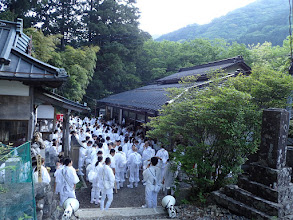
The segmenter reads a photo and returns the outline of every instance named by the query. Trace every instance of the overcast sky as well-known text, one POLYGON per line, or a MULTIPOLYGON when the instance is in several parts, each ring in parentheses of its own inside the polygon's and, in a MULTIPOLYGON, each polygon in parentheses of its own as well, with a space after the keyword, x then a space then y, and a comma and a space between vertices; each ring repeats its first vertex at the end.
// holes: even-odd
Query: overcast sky
POLYGON ((222 16, 233 10, 244 6, 257 0, 137 0, 137 6, 140 10, 141 14, 140 23, 141 23, 140 28, 145 31, 149 32, 152 36, 156 36, 168 33, 194 23, 201 24, 205 24, 210 22, 214 18, 222 16))

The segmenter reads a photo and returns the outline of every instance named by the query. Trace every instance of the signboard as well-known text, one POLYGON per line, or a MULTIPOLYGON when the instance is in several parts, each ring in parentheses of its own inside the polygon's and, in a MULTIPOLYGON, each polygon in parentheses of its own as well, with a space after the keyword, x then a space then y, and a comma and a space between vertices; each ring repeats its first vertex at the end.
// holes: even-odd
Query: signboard
POLYGON ((59 121, 63 122, 63 114, 56 114, 56 118, 58 122, 59 121))
POLYGON ((39 105, 37 109, 37 118, 40 119, 54 119, 54 114, 55 110, 53 106, 51 105, 39 105))
POLYGON ((39 155, 37 155, 37 166, 38 178, 38 182, 42 182, 42 178, 41 165, 42 167, 41 156, 39 155))

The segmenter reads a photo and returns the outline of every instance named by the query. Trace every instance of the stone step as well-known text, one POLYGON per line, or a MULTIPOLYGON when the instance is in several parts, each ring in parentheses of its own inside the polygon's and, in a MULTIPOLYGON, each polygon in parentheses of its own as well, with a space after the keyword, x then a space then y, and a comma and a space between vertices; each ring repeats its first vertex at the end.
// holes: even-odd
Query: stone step
POLYGON ((269 187, 260 183, 249 180, 247 176, 243 175, 242 175, 240 176, 239 176, 237 185, 241 188, 252 193, 253 194, 262 198, 265 198, 270 201, 277 203, 282 203, 286 202, 287 199, 292 200, 293 198, 293 185, 291 182, 288 187, 279 187, 276 189, 269 187))
POLYGON ((216 191, 212 193, 217 204, 227 209, 236 214, 244 216, 250 219, 258 220, 271 219, 275 216, 270 216, 254 208, 237 201, 230 197, 224 194, 219 191, 216 191))
POLYGON ((100 218, 111 219, 135 219, 138 217, 141 219, 167 219, 168 215, 164 208, 159 206, 156 208, 136 208, 132 207, 126 208, 109 208, 109 210, 106 210, 102 211, 98 208, 94 208, 80 209, 76 212, 76 216, 78 216, 80 220, 81 219, 87 220, 91 219, 91 220, 95 219, 95 220, 100 218))
POLYGON ((283 205, 266 200, 259 197, 247 191, 240 188, 236 185, 228 185, 223 188, 222 193, 223 193, 232 198, 244 204, 261 211, 262 212, 266 213, 267 215, 274 216, 282 217, 286 215, 284 211, 283 205))

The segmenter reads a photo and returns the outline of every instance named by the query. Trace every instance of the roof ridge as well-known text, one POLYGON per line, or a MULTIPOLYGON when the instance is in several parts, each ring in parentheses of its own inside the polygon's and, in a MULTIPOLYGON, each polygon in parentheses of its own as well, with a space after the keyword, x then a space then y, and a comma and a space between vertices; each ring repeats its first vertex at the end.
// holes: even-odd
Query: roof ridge
POLYGON ((244 62, 244 60, 242 56, 238 55, 239 56, 234 57, 221 60, 207 63, 203 64, 190 67, 183 68, 179 69, 179 72, 190 71, 188 70, 193 70, 201 68, 213 66, 217 64, 224 63, 222 64, 227 63, 228 63, 232 61, 234 62, 232 63, 244 62))

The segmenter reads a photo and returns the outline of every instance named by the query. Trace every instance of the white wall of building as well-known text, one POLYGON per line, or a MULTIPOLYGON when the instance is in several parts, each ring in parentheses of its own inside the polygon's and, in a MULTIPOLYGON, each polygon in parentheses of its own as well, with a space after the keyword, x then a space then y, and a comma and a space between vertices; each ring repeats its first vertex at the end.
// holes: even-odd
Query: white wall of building
POLYGON ((29 96, 29 86, 27 86, 22 83, 18 81, 0 80, 0 95, 4 95, 19 96, 29 96))

